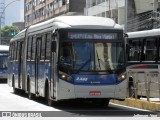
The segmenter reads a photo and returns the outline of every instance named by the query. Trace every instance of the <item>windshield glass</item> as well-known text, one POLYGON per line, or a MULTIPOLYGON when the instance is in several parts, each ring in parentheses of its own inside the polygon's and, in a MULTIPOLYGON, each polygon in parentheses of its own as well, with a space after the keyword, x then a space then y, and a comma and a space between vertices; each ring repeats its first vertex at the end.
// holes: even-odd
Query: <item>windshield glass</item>
POLYGON ((61 46, 60 47, 60 64, 69 68, 80 71, 102 71, 119 69, 124 66, 124 48, 122 43, 103 43, 83 42, 62 42, 61 46))
POLYGON ((0 53, 0 68, 7 68, 8 67, 8 63, 7 65, 8 61, 8 57, 7 53, 0 53))

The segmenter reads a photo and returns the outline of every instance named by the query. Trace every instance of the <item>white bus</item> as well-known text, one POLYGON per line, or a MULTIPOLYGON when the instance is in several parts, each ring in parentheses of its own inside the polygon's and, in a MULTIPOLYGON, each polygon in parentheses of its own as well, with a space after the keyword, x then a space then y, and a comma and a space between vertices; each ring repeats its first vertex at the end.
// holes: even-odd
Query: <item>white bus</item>
POLYGON ((8 62, 8 58, 9 46, 4 45, 0 45, 0 82, 7 82, 8 72, 7 74, 8 62))
POLYGON ((89 100, 102 105, 108 105, 110 99, 113 98, 117 99, 124 100, 126 96, 127 86, 126 76, 125 55, 123 34, 123 30, 121 26, 117 24, 111 19, 99 17, 89 16, 62 16, 34 25, 33 25, 17 34, 10 42, 9 66, 9 77, 8 84, 13 87, 14 92, 17 92, 19 90, 24 90, 28 95, 29 99, 33 99, 34 96, 41 96, 46 98, 48 105, 51 105, 53 101, 56 101, 70 99, 84 99, 89 100))
POLYGON ((130 97, 135 97, 136 95, 139 99, 140 96, 154 97, 160 97, 160 78, 159 74, 160 70, 160 29, 155 29, 151 30, 141 31, 133 32, 126 33, 128 34, 127 43, 128 47, 127 47, 128 65, 127 70, 129 73, 129 91, 130 97))

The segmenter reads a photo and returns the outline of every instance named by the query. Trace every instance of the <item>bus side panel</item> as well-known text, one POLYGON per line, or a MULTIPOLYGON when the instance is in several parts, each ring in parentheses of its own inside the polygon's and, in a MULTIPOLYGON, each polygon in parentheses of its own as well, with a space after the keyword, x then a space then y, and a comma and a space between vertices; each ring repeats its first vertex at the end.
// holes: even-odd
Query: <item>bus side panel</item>
POLYGON ((63 80, 59 79, 58 81, 57 88, 58 86, 57 96, 57 100, 66 99, 75 99, 76 98, 75 95, 75 89, 74 85, 63 80))
POLYGON ((18 88, 18 66, 17 62, 14 62, 13 66, 14 76, 14 84, 15 88, 18 88))
POLYGON ((13 68, 13 62, 11 60, 8 64, 8 85, 12 87, 12 78, 14 73, 13 68))
MULTIPOLYGON (((26 64, 27 68, 27 75, 29 76, 29 80, 28 78, 29 81, 26 81, 30 83, 29 85, 30 91, 31 93, 35 93, 35 66, 34 62, 30 61, 27 61, 27 66, 26 64)), ((27 85, 28 85, 28 84, 27 83, 27 85)), ((27 88, 28 88, 28 87, 27 86, 27 88)))
POLYGON ((115 90, 115 99, 125 99, 127 97, 127 82, 128 84, 127 79, 124 80, 118 84, 116 85, 115 90), (124 89, 125 87, 126 89, 124 89))
POLYGON ((14 61, 12 62, 10 62, 9 65, 9 70, 8 68, 9 72, 9 76, 8 78, 9 82, 9 85, 12 86, 12 85, 16 88, 18 88, 18 64, 14 61), (15 81, 12 81, 13 80, 15 81), (12 82, 13 82, 13 83, 12 84, 12 82))
POLYGON ((39 64, 38 73, 38 91, 40 96, 45 97, 45 88, 46 90, 45 85, 45 81, 46 83, 48 79, 50 82, 51 77, 50 79, 50 68, 49 63, 42 62, 44 63, 39 64))

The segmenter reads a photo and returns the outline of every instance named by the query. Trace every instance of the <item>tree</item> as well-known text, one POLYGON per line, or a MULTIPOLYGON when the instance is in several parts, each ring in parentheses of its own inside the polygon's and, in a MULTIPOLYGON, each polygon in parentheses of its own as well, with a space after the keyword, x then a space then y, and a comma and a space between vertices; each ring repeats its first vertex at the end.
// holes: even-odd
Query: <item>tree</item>
POLYGON ((18 27, 14 26, 4 26, 1 30, 1 44, 5 45, 9 45, 10 39, 16 35, 19 31, 18 27))
POLYGON ((4 26, 1 31, 2 35, 2 37, 12 37, 16 35, 19 31, 18 27, 14 26, 4 26))

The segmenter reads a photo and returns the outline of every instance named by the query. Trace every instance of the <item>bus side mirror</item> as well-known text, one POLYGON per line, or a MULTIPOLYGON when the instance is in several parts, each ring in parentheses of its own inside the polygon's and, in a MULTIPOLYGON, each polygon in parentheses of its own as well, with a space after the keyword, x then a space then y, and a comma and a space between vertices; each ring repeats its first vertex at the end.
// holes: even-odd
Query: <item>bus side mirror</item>
POLYGON ((52 41, 52 43, 51 48, 52 52, 56 52, 56 41, 52 41))

